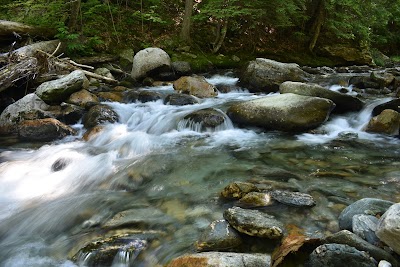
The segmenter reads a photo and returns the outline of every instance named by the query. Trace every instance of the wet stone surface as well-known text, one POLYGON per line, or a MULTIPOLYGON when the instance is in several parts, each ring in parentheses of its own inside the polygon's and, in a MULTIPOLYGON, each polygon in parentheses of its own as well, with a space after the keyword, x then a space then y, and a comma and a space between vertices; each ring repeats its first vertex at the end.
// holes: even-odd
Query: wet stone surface
POLYGON ((228 221, 231 226, 240 232, 248 235, 273 239, 277 239, 282 237, 284 232, 284 227, 282 223, 274 218, 274 216, 269 215, 256 210, 243 209, 238 207, 234 207, 229 209, 224 212, 224 218, 228 221))

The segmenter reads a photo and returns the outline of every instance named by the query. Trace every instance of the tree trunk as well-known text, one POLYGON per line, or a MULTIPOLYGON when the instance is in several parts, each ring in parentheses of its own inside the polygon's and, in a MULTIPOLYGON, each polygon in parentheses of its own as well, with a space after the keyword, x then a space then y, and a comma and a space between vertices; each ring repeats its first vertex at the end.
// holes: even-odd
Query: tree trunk
POLYGON ((317 2, 316 6, 316 10, 313 17, 315 18, 312 24, 311 29, 312 38, 309 44, 309 50, 312 52, 316 44, 320 34, 321 28, 325 20, 325 0, 316 0, 317 2))
POLYGON ((180 36, 183 42, 185 42, 185 44, 190 44, 191 40, 190 34, 191 24, 191 20, 193 8, 194 0, 186 0, 185 3, 185 9, 180 36))
POLYGON ((70 2, 70 15, 68 23, 68 28, 70 32, 75 32, 79 30, 78 24, 78 20, 80 12, 81 4, 81 0, 74 0, 70 2))
POLYGON ((212 53, 217 53, 220 49, 225 39, 228 28, 228 20, 224 20, 222 23, 222 27, 219 25, 217 28, 217 37, 213 45, 212 53))

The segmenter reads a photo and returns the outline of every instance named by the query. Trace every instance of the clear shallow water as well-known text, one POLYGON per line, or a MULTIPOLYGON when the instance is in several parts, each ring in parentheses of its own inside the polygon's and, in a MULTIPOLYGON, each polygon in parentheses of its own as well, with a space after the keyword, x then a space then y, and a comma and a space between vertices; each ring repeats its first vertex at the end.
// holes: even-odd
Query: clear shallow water
MULTIPOLYGON (((77 266, 70 259, 86 243, 97 239, 137 231, 157 231, 157 237, 136 259, 134 266, 154 266, 165 263, 183 253, 193 251, 193 244, 199 234, 211 221, 222 218, 223 210, 233 204, 221 202, 217 195, 229 182, 251 180, 267 188, 285 189, 310 193, 316 200, 317 206, 311 209, 299 209, 277 206, 269 208, 268 212, 275 215, 286 224, 296 224, 312 235, 322 235, 337 230, 337 215, 346 204, 363 197, 375 197, 396 201, 400 201, 399 143, 397 139, 364 133, 361 128, 368 122, 373 106, 385 100, 372 101, 362 113, 333 117, 313 134, 308 133, 297 135, 248 129, 235 128, 229 120, 220 128, 204 132, 197 131, 199 127, 185 123, 182 118, 196 110, 212 107, 225 111, 230 102, 253 99, 261 96, 251 94, 241 89, 197 104, 183 107, 164 105, 160 102, 121 104, 117 103, 108 103, 120 115, 120 123, 106 126, 102 134, 87 142, 80 141, 79 137, 64 140, 32 149, 20 146, 0 147, 0 235, 0 266, 77 266), (106 229, 101 226, 119 212, 132 209, 160 210, 168 219, 144 226, 126 227, 122 230, 106 229)), ((213 83, 235 84, 237 79, 224 76, 214 76, 208 80, 213 83)), ((124 266, 127 256, 123 252, 115 266, 124 266)), ((166 93, 173 91, 171 86, 164 86, 154 89, 166 93)))

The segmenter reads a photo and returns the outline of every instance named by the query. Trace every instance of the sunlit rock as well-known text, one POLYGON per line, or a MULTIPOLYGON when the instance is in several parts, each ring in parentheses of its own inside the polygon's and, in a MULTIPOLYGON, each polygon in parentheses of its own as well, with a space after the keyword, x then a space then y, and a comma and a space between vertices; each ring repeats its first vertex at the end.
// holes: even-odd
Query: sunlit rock
POLYGON ((221 195, 223 197, 229 199, 239 199, 246 195, 247 193, 252 192, 257 192, 259 191, 257 187, 254 184, 245 182, 233 182, 228 185, 222 190, 221 195))
POLYGON ((23 140, 34 141, 50 141, 63 138, 69 135, 73 135, 77 132, 72 128, 66 125, 55 119, 51 118, 45 118, 47 119, 27 120, 19 123, 18 128, 18 134, 19 138, 23 140))
POLYGON ((169 70, 171 65, 171 60, 168 54, 163 50, 159 48, 147 48, 140 51, 134 56, 133 60, 133 64, 132 68, 131 77, 136 80, 140 80, 148 76, 152 77, 152 76, 166 70, 169 70))
POLYGON ((389 109, 385 109, 387 110, 384 110, 378 115, 372 118, 371 119, 366 127, 365 131, 368 132, 375 133, 379 133, 391 135, 397 135, 399 134, 400 122, 400 114, 396 111, 389 109))
POLYGON ((10 105, 1 113, 0 118, 0 127, 10 127, 14 128, 16 124, 20 122, 20 121, 36 119, 42 119, 48 116, 45 115, 50 106, 48 105, 35 94, 32 93, 27 95, 14 103, 10 105))
POLYGON ((380 86, 380 88, 388 87, 394 83, 395 77, 394 75, 388 72, 383 72, 373 71, 370 76, 372 81, 373 81, 379 84, 380 86))
POLYGON ((261 267, 270 266, 271 260, 271 256, 266 254, 251 254, 241 253, 219 252, 204 252, 196 254, 187 254, 174 259, 166 266, 169 267, 230 267, 261 267))
POLYGON ((204 77, 195 75, 196 76, 184 76, 180 78, 173 83, 174 90, 178 92, 178 93, 182 93, 192 95, 200 98, 204 98, 213 97, 217 95, 217 90, 215 86, 207 82, 205 78, 204 77))
POLYGON ((224 218, 228 221, 230 225, 238 231, 247 235, 260 237, 272 239, 278 239, 282 237, 284 232, 284 227, 282 223, 274 218, 274 216, 261 212, 257 210, 243 209, 239 207, 234 207, 229 209, 224 212, 224 218))
POLYGON ((262 58, 257 58, 256 60, 250 61, 245 69, 239 76, 240 85, 248 89, 252 92, 274 92, 278 91, 280 84, 286 81, 296 81, 303 82, 310 78, 310 74, 309 74, 302 70, 298 64, 292 63, 284 63, 268 59, 262 58))
POLYGON ((239 202, 241 206, 252 207, 264 207, 272 205, 274 201, 269 193, 255 192, 251 192, 243 196, 239 201, 239 202))
POLYGON ((70 95, 68 99, 65 102, 83 107, 84 107, 89 103, 98 103, 99 101, 98 97, 92 93, 84 89, 79 91, 78 91, 70 95))
POLYGON ((349 95, 333 91, 323 87, 317 84, 311 84, 296 82, 287 81, 280 85, 279 90, 281 94, 290 93, 307 96, 319 97, 329 99, 333 101, 337 105, 332 112, 335 113, 341 113, 355 111, 359 111, 363 108, 364 104, 361 100, 354 96, 349 95))
POLYGON ((383 215, 380 219, 376 230, 376 234, 379 238, 382 241, 391 247, 396 253, 400 255, 400 203, 396 203, 389 208, 383 215))
POLYGON ((316 97, 311 97, 288 93, 289 94, 270 96, 244 102, 234 104, 228 109, 227 114, 233 122, 243 126, 253 126, 260 127, 267 130, 278 130, 292 132, 302 131, 316 128, 326 121, 335 105, 332 100, 316 97))
POLYGON ((88 80, 83 72, 79 70, 75 70, 69 74, 59 79, 43 83, 37 88, 35 92, 41 99, 47 103, 59 103, 66 100, 71 94, 85 88, 87 88, 88 84, 88 80))

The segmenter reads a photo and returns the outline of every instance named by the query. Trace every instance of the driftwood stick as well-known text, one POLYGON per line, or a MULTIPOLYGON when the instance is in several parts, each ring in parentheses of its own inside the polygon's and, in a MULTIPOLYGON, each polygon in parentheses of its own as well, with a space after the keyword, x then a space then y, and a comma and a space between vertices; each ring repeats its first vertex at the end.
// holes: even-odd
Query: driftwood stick
POLYGON ((68 62, 77 67, 83 68, 94 69, 94 67, 87 65, 77 63, 72 60, 68 60, 68 62))
POLYGON ((103 76, 99 75, 95 73, 84 70, 82 70, 84 73, 86 75, 93 78, 101 80, 105 82, 106 82, 113 84, 117 84, 118 82, 117 80, 103 76))

